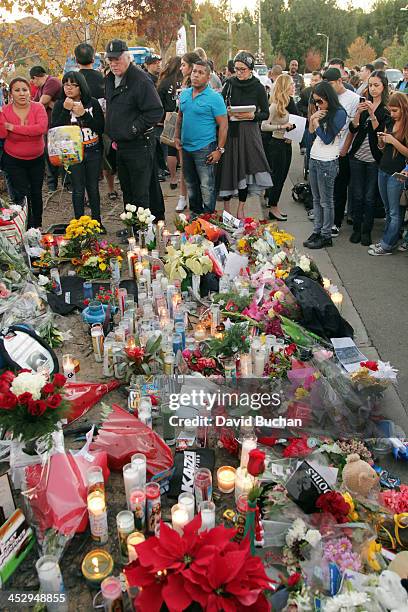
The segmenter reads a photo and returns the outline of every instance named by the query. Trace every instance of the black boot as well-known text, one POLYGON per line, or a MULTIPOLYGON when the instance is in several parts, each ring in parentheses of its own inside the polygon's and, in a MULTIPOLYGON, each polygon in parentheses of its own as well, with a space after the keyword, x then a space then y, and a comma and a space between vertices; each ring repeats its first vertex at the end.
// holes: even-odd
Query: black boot
POLYGON ((372 243, 371 233, 369 232, 362 232, 361 237, 361 244, 364 246, 370 246, 372 243))
POLYGON ((309 249, 320 249, 333 246, 332 238, 329 237, 319 236, 315 241, 310 243, 308 246, 309 249))
POLYGON ((353 230, 353 231, 349 239, 351 243, 356 243, 354 244, 360 243, 361 239, 361 229, 359 228, 354 227, 353 230))
POLYGON ((306 241, 303 242, 303 246, 310 248, 310 245, 314 243, 317 239, 320 239, 320 234, 318 233, 313 232, 306 241))

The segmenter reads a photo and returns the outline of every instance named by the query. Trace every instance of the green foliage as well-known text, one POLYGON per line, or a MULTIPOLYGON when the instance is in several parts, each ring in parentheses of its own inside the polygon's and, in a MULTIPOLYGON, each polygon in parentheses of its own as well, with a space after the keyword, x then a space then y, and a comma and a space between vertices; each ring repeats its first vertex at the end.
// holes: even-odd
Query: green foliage
POLYGON ((0 410, 0 427, 8 432, 12 432, 14 440, 20 438, 25 441, 28 441, 41 438, 50 439, 52 433, 56 430, 57 424, 61 419, 66 418, 70 410, 70 405, 64 399, 56 409, 47 408, 41 416, 34 416, 29 413, 26 405, 17 405, 13 410, 0 410))
POLYGON ((385 57, 388 59, 390 66, 401 69, 406 65, 408 57, 408 31, 404 36, 402 45, 399 44, 397 34, 395 37, 393 42, 391 46, 384 50, 385 57))
POLYGON ((236 293, 232 292, 223 293, 217 294, 213 296, 213 300, 225 309, 225 307, 230 300, 237 307, 237 311, 242 312, 245 308, 249 306, 252 300, 252 295, 240 295, 236 293))
POLYGON ((250 345, 248 335, 248 326, 244 323, 236 323, 230 327, 230 329, 226 331, 222 339, 213 339, 208 342, 209 350, 208 356, 216 358, 221 356, 224 357, 232 357, 240 353, 248 353, 250 349, 250 345))
POLYGON ((227 30, 219 27, 211 27, 206 33, 203 38, 200 38, 200 44, 206 51, 208 55, 214 62, 216 70, 222 70, 228 60, 228 56, 229 42, 227 30))

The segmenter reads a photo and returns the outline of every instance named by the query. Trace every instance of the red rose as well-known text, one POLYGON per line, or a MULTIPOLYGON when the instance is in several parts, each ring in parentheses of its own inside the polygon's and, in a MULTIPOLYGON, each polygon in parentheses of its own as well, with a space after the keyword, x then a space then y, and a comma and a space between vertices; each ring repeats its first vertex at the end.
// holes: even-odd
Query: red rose
POLYGON ((65 376, 59 373, 56 373, 53 378, 53 382, 54 386, 59 388, 64 386, 67 380, 65 376))
POLYGON ((135 346, 137 347, 129 348, 125 348, 125 352, 129 359, 136 361, 141 360, 144 356, 144 349, 141 347, 135 346))
POLYGON ((8 393, 10 390, 10 385, 7 381, 0 379, 0 393, 8 393))
POLYGON ((18 396, 18 404, 25 405, 27 405, 32 398, 32 394, 28 392, 26 392, 18 396))
POLYGON ((249 474, 255 477, 259 476, 261 474, 265 471, 265 453, 258 449, 254 449, 249 452, 249 458, 247 468, 249 474))
POLYGON ((54 394, 46 399, 45 402, 46 402, 46 406, 52 409, 56 408, 61 404, 62 400, 62 396, 59 394, 54 394))
POLYGON ((378 371, 378 363, 375 361, 368 361, 364 362, 360 362, 360 366, 368 369, 372 371, 378 371))
POLYGON ((332 515, 338 523, 344 523, 348 521, 347 517, 350 511, 350 507, 348 503, 344 500, 343 496, 339 493, 334 491, 329 491, 329 492, 321 494, 318 498, 316 502, 316 507, 324 512, 328 513, 332 515))
POLYGON ((152 406, 158 406, 159 402, 158 397, 155 395, 154 394, 150 395, 150 396, 152 404, 152 406))
POLYGON ((285 347, 285 351, 284 351, 286 356, 290 356, 294 354, 295 353, 297 349, 297 345, 295 343, 291 343, 289 346, 285 347))
POLYGON ((0 409, 8 410, 12 409, 16 406, 17 402, 17 398, 14 394, 10 393, 0 393, 0 409))
POLYGON ((51 394, 55 392, 55 388, 54 384, 50 383, 46 383, 42 389, 42 393, 47 394, 51 394))
POLYGON ((16 377, 14 373, 10 371, 6 371, 0 376, 0 380, 5 382, 11 385, 11 384, 15 377, 16 377))
POLYGON ((302 579, 302 575, 300 573, 296 572, 288 577, 287 583, 288 587, 292 587, 296 586, 301 579, 302 579))
POLYGON ((36 400, 38 401, 31 400, 28 404, 28 411, 30 415, 35 416, 40 416, 44 413, 47 408, 47 403, 43 400, 36 400))

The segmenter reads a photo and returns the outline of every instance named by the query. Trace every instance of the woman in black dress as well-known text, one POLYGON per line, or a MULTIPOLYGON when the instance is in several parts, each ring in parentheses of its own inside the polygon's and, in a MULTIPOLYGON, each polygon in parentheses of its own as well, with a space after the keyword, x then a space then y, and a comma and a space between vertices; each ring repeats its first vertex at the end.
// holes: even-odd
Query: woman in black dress
POLYGON ((241 50, 234 58, 235 75, 230 78, 225 85, 222 92, 228 110, 229 122, 228 137, 220 169, 219 188, 219 196, 223 198, 225 203, 225 209, 229 212, 231 197, 238 195, 239 201, 237 215, 240 219, 244 218, 244 207, 249 192, 259 194, 272 186, 270 170, 263 146, 259 124, 270 115, 266 91, 260 80, 253 75, 255 60, 251 53, 241 50), (256 110, 248 112, 236 112, 230 108, 239 106, 253 106, 256 110))

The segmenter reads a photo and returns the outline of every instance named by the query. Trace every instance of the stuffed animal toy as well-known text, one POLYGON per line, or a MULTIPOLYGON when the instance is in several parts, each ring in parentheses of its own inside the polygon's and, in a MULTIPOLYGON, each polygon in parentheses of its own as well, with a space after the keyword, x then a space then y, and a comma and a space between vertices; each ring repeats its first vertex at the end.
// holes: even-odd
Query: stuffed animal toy
POLYGON ((378 602, 383 605, 385 610, 389 610, 392 612, 407 612, 408 608, 408 595, 407 593, 401 584, 399 576, 394 571, 384 570, 379 577, 379 585, 375 590, 375 594, 378 602))
POLYGON ((359 454, 352 454, 347 457, 345 468, 344 466, 342 474, 343 483, 347 490, 362 497, 366 497, 379 481, 379 477, 375 470, 365 461, 361 460, 359 454))
POLYGON ((402 551, 395 555, 395 558, 391 562, 388 567, 389 570, 394 572, 399 575, 401 579, 408 579, 408 551, 402 551))

